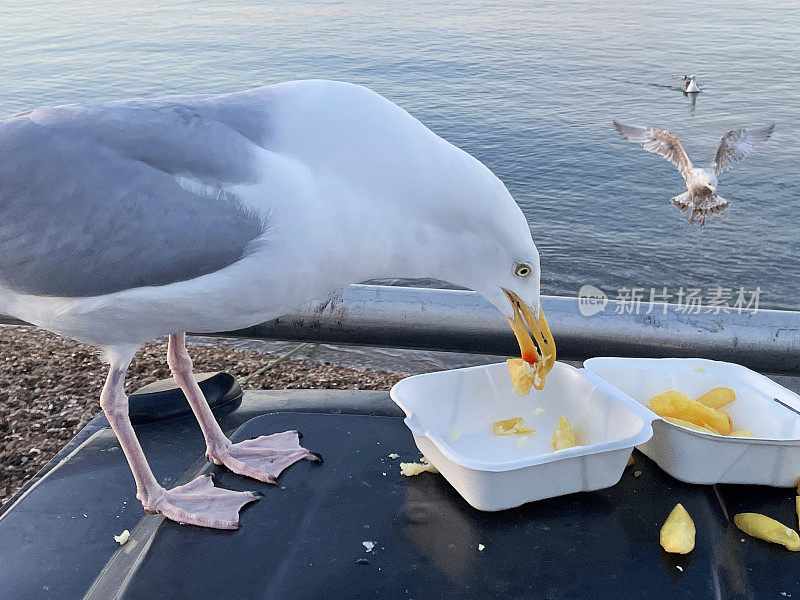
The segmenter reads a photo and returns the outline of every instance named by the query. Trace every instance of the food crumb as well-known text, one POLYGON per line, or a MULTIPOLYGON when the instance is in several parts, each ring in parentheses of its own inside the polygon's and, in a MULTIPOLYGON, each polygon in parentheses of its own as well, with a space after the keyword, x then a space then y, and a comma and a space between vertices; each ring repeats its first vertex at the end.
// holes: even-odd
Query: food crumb
POLYGON ((382 472, 382 476, 385 476, 383 477, 387 476, 387 473, 386 472, 382 472))
POLYGON ((545 412, 543 408, 541 407, 537 407, 535 410, 535 414, 537 415, 542 414, 545 412))
POLYGON ((482 544, 478 544, 478 549, 479 551, 483 551, 485 548, 486 547, 482 544))
POLYGON ((456 440, 460 438, 460 431, 454 426, 450 429, 449 434, 451 438, 451 439, 456 440))
POLYGON ((121 546, 125 544, 129 540, 130 536, 130 532, 126 528, 121 534, 113 536, 114 540, 121 546))
POLYGON ((569 420, 565 416, 560 415, 554 430, 551 442, 554 451, 570 448, 578 445, 575 433, 569 420))
POLYGON ((492 428, 492 432, 494 436, 517 435, 530 435, 535 433, 536 431, 525 426, 523 417, 515 417, 508 419, 500 420, 493 423, 492 428))
POLYGON ((699 373, 706 373, 706 368, 702 366, 695 366, 693 370, 699 373))
POLYGON ((371 552, 374 549, 376 542, 367 540, 368 541, 363 541, 362 544, 365 548, 367 553, 371 552))
POLYGON ((642 471, 639 470, 635 470, 633 474, 635 478, 637 478, 642 475, 642 471))
POLYGON ((357 564, 362 565, 368 565, 370 564, 368 559, 363 558, 359 558, 356 562, 357 564))
POLYGON ((389 458, 393 460, 399 458, 400 455, 397 453, 390 453, 388 456, 389 458))
POLYGON ((409 477, 418 475, 424 472, 438 473, 438 470, 423 456, 419 463, 412 462, 408 463, 400 462, 400 468, 402 475, 409 477))
POLYGON ((681 566, 677 565, 676 567, 679 571, 683 572, 683 568, 681 566))

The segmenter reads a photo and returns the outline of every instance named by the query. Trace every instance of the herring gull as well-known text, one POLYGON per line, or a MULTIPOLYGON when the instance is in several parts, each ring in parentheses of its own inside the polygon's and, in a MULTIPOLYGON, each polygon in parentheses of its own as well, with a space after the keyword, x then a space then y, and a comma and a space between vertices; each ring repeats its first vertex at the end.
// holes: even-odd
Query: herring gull
POLYGON ((151 471, 130 422, 123 380, 134 353, 145 341, 168 335, 167 361, 176 384, 183 390, 204 434, 207 458, 239 474, 272 484, 283 469, 299 460, 320 458, 300 445, 296 430, 232 444, 217 423, 194 378, 184 332, 217 332, 249 326, 278 317, 351 283, 386 277, 435 278, 473 289, 497 306, 509 319, 525 360, 540 367, 542 378, 552 365, 554 346, 540 307, 540 258, 525 217, 502 182, 478 160, 439 137, 394 103, 363 87, 346 83, 314 80, 283 83, 237 93, 208 97, 173 97, 39 108, 0 122, 0 311, 61 335, 99 346, 110 369, 99 401, 132 469, 138 497, 146 510, 180 522, 225 529, 237 528, 240 508, 258 497, 256 492, 237 492, 215 487, 208 475, 169 490, 160 485, 151 471))
POLYGON ((695 79, 694 75, 690 76, 684 75, 682 88, 684 93, 699 93, 700 91, 695 79))
POLYGON ((716 177, 729 169, 734 163, 742 160, 753 151, 755 143, 768 140, 774 129, 774 123, 762 128, 733 130, 726 133, 722 138, 708 168, 694 167, 677 137, 668 131, 651 127, 628 126, 614 121, 614 126, 622 138, 628 141, 641 144, 644 150, 660 155, 675 165, 685 180, 687 191, 670 199, 673 205, 683 212, 690 211, 690 223, 699 216, 700 224, 704 226, 707 215, 721 212, 729 206, 729 201, 718 195, 716 189, 718 181, 716 177))

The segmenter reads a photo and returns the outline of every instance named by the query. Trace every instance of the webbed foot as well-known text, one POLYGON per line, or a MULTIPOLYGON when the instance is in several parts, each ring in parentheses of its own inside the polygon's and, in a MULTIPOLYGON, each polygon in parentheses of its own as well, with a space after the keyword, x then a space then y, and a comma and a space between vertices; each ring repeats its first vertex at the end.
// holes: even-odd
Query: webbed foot
POLYGON ((263 495, 259 492, 241 492, 215 487, 210 474, 199 477, 184 485, 163 491, 157 498, 146 498, 143 503, 146 512, 153 514, 158 513, 171 520, 184 524, 190 524, 206 527, 231 530, 239 528, 239 512, 243 506, 257 500, 263 495))
POLYGON ((207 451, 207 456, 218 465, 224 465, 233 472, 256 479, 263 482, 274 484, 277 478, 283 470, 300 460, 306 459, 315 462, 322 462, 321 456, 302 447, 299 442, 300 434, 296 431, 286 431, 243 441, 235 444, 227 445, 220 449, 207 451))

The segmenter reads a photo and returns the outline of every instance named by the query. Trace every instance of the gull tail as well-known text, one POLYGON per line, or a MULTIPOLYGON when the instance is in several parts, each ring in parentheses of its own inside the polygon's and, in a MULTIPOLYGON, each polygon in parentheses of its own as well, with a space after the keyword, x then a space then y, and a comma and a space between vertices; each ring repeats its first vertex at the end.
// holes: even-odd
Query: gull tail
POLYGON ((719 213, 728 208, 730 202, 726 199, 714 193, 713 195, 704 199, 699 203, 695 203, 695 210, 701 214, 706 215, 719 213))
POLYGON ((721 212, 729 206, 730 202, 715 193, 694 202, 692 212, 690 218, 690 224, 699 216, 700 224, 704 226, 706 217, 711 214, 716 214, 721 212))
POLYGON ((692 205, 692 201, 690 197, 690 193, 691 192, 687 191, 683 193, 670 199, 670 201, 675 207, 683 212, 687 211, 692 205))

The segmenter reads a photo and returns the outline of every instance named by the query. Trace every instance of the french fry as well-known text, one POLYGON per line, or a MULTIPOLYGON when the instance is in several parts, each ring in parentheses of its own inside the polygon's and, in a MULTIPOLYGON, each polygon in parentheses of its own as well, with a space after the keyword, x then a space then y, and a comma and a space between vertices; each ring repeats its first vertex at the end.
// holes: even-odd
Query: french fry
POLYGON ((747 430, 741 429, 736 429, 738 430, 734 430, 728 435, 731 437, 751 437, 749 438, 755 437, 753 433, 747 430))
POLYGON ((717 410, 735 400, 735 393, 733 389, 725 387, 718 387, 710 390, 694 401, 686 395, 674 390, 670 390, 652 397, 650 401, 651 408, 667 421, 680 426, 710 434, 734 437, 755 437, 753 433, 744 429, 734 429, 728 414, 717 410), (698 403, 706 407, 699 407, 698 403))
POLYGON ((751 536, 770 542, 780 544, 793 551, 800 551, 800 537, 796 531, 765 515, 754 513, 741 513, 734 516, 734 522, 739 529, 751 536))
MULTIPOLYGON (((665 420, 676 425, 714 435, 720 435, 718 432, 685 420, 671 417, 664 417, 665 420)), ((754 437, 753 433, 747 430, 742 429, 733 430, 727 437, 754 437)))
POLYGON ((508 359, 507 362, 509 369, 511 380, 514 390, 517 395, 524 396, 528 395, 537 378, 536 371, 529 363, 521 359, 508 359))
POLYGON ((691 401, 691 398, 684 394, 675 390, 669 390, 651 397, 650 402, 652 405, 653 400, 658 398, 660 402, 668 401, 673 402, 691 401))
POLYGON ((721 435, 717 433, 717 432, 707 428, 685 420, 671 417, 664 417, 665 420, 676 425, 703 432, 715 435, 721 435))
POLYGON ((525 427, 523 417, 516 417, 510 419, 495 421, 492 426, 493 435, 497 436, 512 435, 529 435, 535 433, 535 430, 525 427))
POLYGON ((695 525, 689 514, 679 502, 671 512, 665 522, 660 531, 660 542, 665 551, 672 553, 686 554, 694 550, 696 530, 695 525))
POLYGON ((576 441, 575 435, 571 425, 568 419, 562 415, 559 418, 558 423, 555 427, 551 442, 554 450, 559 450, 569 448, 578 445, 576 441))
POLYGON ((725 387, 717 387, 710 390, 698 398, 697 401, 713 409, 717 410, 729 404, 735 400, 735 393, 733 389, 725 387))
POLYGON ((674 391, 668 391, 650 398, 650 406, 659 416, 676 418, 691 422, 724 435, 729 435, 733 428, 730 416, 726 413, 711 408, 699 402, 690 399, 686 396, 674 391))

